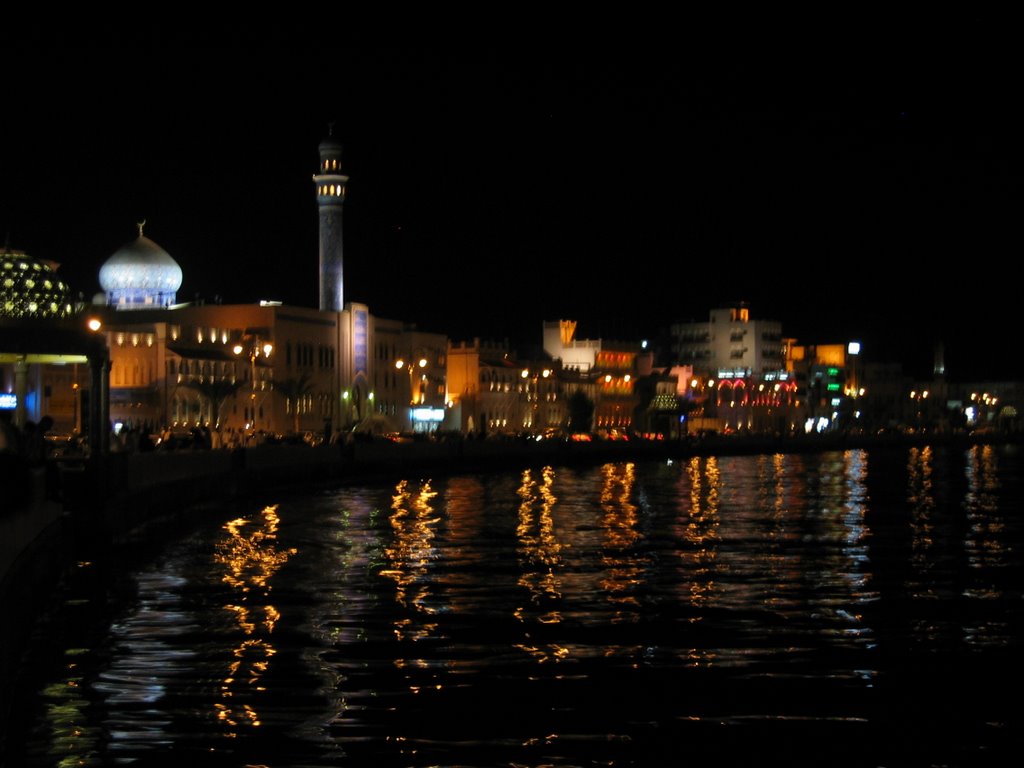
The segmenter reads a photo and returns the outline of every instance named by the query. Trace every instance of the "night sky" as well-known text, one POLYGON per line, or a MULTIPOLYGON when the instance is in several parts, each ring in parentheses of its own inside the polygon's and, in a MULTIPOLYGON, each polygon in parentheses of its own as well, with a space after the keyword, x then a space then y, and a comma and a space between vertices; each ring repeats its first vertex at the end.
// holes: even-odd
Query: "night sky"
POLYGON ((1012 70, 966 55, 824 59, 646 54, 619 55, 605 48, 556 54, 544 49, 450 54, 433 51, 350 50, 317 54, 273 49, 163 50, 85 50, 8 55, 0 80, 0 237, 35 256, 60 262, 65 279, 88 297, 98 291, 98 267, 147 220, 146 232, 181 264, 185 279, 178 298, 250 302, 264 297, 313 307, 317 294, 317 220, 312 181, 319 142, 333 121, 350 179, 345 215, 346 300, 365 301, 377 315, 402 318, 455 338, 508 338, 514 345, 539 344, 543 319, 577 318, 581 336, 614 339, 656 338, 674 319, 706 319, 710 307, 747 300, 755 317, 782 319, 785 333, 813 344, 861 338, 869 359, 903 361, 911 374, 929 371, 934 341, 944 340, 948 373, 955 379, 1023 377, 1024 359, 1013 353, 1021 291, 1015 268, 1021 237, 1023 121, 1012 70))

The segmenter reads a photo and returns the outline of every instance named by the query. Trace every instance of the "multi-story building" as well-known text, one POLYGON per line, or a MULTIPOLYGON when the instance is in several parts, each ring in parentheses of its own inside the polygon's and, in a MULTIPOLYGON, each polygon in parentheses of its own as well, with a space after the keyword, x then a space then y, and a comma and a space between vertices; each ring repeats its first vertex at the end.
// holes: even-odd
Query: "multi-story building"
POLYGON ((516 360, 507 343, 489 342, 477 338, 470 342, 448 343, 447 370, 448 397, 451 408, 451 427, 467 433, 491 434, 497 432, 515 433, 522 429, 522 367, 516 360))
POLYGON ((446 335, 419 331, 415 326, 398 321, 373 317, 372 365, 373 411, 382 416, 390 418, 396 430, 429 433, 441 427, 446 415, 448 339, 446 335))
POLYGON ((781 322, 772 320, 752 320, 748 306, 741 303, 734 306, 710 310, 707 322, 674 323, 670 328, 671 350, 676 363, 693 366, 701 375, 718 376, 720 371, 741 372, 745 374, 759 374, 783 368, 783 346, 781 322))
POLYGON ((343 312, 331 317, 312 309, 271 304, 257 305, 191 305, 159 310, 142 310, 126 313, 98 307, 94 314, 102 320, 110 351, 110 411, 113 422, 152 428, 205 425, 224 432, 334 431, 360 416, 352 410, 351 390, 344 400, 340 397, 342 380, 348 381, 346 361, 340 358, 343 312))
POLYGON ((575 337, 577 322, 569 320, 543 322, 543 349, 565 373, 575 374, 565 380, 572 380, 574 388, 579 388, 581 380, 591 384, 586 389, 592 392, 594 409, 593 426, 598 429, 615 429, 628 430, 633 426, 634 414, 638 401, 635 389, 637 377, 651 374, 653 354, 645 350, 642 343, 612 342, 601 340, 580 340, 575 337))
POLYGON ((563 368, 588 373, 596 364, 596 358, 602 347, 602 340, 582 340, 575 338, 577 322, 569 319, 543 322, 543 351, 554 360, 560 360, 563 368))

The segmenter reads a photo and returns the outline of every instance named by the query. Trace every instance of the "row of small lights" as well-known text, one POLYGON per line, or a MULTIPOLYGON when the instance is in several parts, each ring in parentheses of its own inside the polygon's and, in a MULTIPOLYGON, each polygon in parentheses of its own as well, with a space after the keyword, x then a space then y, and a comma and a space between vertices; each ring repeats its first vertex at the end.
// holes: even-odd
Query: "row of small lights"
MULTIPOLYGON (((92 317, 87 320, 86 325, 91 332, 99 332, 103 326, 102 321, 98 318, 92 317)), ((259 347, 254 348, 257 356, 261 350, 265 357, 269 357, 273 350, 273 345, 268 342, 259 347)), ((234 354, 239 355, 244 351, 243 345, 236 343, 233 347, 234 354)))
MULTIPOLYGON (((729 382, 717 382, 713 379, 709 379, 707 382, 707 386, 713 389, 717 386, 723 386, 729 382)), ((695 378, 690 381, 691 388, 696 388, 701 386, 699 378, 695 378)), ((781 383, 776 383, 773 388, 775 392, 779 392, 783 386, 781 383)), ((765 389, 765 383, 758 384, 758 391, 762 393, 765 389)), ((737 380, 737 385, 732 386, 746 386, 741 380, 737 380)), ((859 394, 863 395, 865 390, 861 389, 859 394)))

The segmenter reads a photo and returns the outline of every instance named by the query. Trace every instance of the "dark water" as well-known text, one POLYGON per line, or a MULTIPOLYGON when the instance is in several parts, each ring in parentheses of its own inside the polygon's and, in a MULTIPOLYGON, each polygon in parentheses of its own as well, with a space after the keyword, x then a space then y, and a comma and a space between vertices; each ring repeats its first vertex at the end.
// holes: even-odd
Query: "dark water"
POLYGON ((721 458, 455 477, 282 496, 270 506, 223 514, 128 572, 100 563, 82 564, 67 589, 64 609, 41 630, 19 726, 25 735, 10 765, 422 766, 814 765, 819 766, 1017 765, 1022 723, 1022 455, 1015 449, 978 446, 965 451, 921 449, 721 458))

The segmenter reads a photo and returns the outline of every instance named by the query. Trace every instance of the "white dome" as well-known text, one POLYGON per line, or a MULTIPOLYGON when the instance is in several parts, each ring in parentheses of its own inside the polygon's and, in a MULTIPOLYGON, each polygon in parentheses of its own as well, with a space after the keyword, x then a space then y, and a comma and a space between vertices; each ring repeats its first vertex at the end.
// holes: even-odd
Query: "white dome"
POLYGON ((140 233, 137 239, 119 249, 101 267, 99 275, 100 284, 107 296, 107 302, 112 305, 127 308, 165 307, 174 303, 176 293, 182 282, 182 272, 180 267, 164 249, 142 234, 140 224, 140 233))

